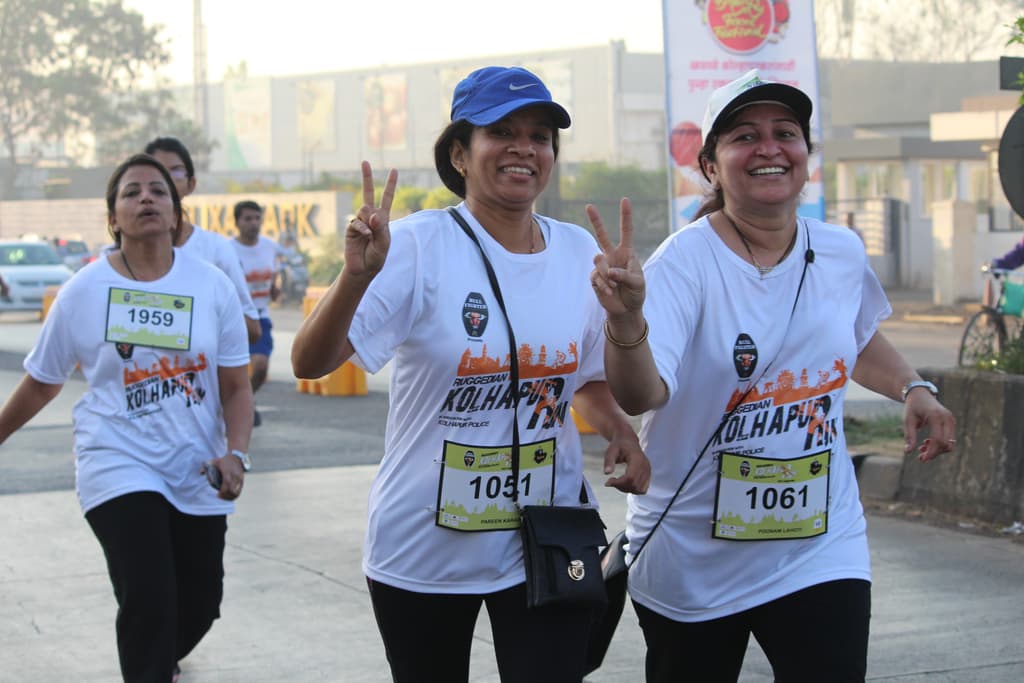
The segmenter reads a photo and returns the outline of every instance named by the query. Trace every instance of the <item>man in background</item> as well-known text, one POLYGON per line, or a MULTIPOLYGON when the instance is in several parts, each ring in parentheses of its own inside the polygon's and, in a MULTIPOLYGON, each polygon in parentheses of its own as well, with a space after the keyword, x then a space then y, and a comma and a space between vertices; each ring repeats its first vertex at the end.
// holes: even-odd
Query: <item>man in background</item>
MULTIPOLYGON (((281 247, 274 241, 260 234, 263 222, 263 209, 254 201, 246 200, 237 203, 234 208, 234 219, 238 234, 232 243, 236 250, 251 297, 259 315, 261 334, 258 340, 250 345, 251 383, 253 394, 266 382, 269 365, 269 359, 273 349, 272 324, 269 314, 270 303, 278 298, 280 291, 277 284, 281 247)), ((254 426, 261 425, 261 417, 258 411, 254 411, 254 426)))

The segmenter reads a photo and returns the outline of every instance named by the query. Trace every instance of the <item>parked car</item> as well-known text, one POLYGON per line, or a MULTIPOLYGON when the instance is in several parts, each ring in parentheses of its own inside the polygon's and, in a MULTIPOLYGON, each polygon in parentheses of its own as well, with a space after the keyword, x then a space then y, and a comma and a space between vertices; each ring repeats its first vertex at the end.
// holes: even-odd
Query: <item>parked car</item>
POLYGON ((0 299, 0 311, 42 311, 44 293, 48 287, 59 286, 68 281, 73 275, 72 270, 66 266, 54 248, 46 242, 34 241, 0 241, 0 275, 8 286, 8 296, 0 299))
POLYGON ((96 259, 85 242, 80 240, 60 238, 53 238, 52 243, 56 251, 63 261, 72 271, 76 271, 96 259))

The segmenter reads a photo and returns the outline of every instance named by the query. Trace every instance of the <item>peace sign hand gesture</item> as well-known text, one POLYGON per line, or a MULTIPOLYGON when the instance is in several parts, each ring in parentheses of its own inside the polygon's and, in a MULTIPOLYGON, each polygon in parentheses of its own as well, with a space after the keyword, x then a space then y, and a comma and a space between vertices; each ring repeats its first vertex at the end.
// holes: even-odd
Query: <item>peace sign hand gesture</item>
POLYGON ((345 234, 345 269, 352 275, 357 276, 366 275, 372 277, 383 268, 390 245, 389 218, 397 181, 397 171, 393 169, 389 171, 381 198, 381 206, 375 209, 375 196, 372 170, 369 162, 364 160, 361 165, 363 193, 363 205, 347 226, 345 234))
POLYGON ((595 268, 591 275, 592 285, 600 303, 608 313, 609 317, 641 311, 645 297, 645 281, 641 263, 633 248, 632 208, 629 198, 623 198, 620 203, 620 241, 618 245, 613 245, 596 208, 588 204, 585 209, 602 252, 594 257, 595 268))

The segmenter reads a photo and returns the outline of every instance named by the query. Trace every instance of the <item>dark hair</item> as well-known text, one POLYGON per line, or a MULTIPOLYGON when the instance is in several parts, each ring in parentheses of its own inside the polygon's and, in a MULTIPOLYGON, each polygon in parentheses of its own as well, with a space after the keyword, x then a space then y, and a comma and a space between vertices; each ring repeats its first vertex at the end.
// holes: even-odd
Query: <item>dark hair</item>
MULTIPOLYGON (((711 182, 705 170, 704 161, 715 162, 717 158, 715 152, 721 134, 729 130, 734 116, 719 125, 716 130, 710 132, 698 154, 698 163, 701 173, 707 181, 711 182)), ((703 200, 695 216, 694 220, 722 209, 725 205, 723 193, 720 187, 712 187, 703 200)), ((815 148, 811 141, 809 121, 800 121, 799 124, 809 153, 813 152, 815 148)))
POLYGON ((139 166, 148 166, 158 170, 168 187, 171 195, 176 219, 174 228, 171 232, 172 238, 172 243, 176 242, 182 218, 182 209, 181 200, 173 181, 166 167, 153 157, 148 154, 136 154, 120 164, 109 178, 106 193, 106 201, 108 212, 108 229, 116 245, 121 246, 121 236, 120 231, 115 231, 111 229, 109 222, 114 216, 117 196, 120 183, 123 177, 129 169, 139 166))
POLYGON ((244 200, 235 204, 234 209, 234 217, 236 224, 241 214, 245 210, 254 210, 258 212, 262 215, 262 209, 259 204, 251 200, 244 200))
POLYGON ((172 137, 157 137, 148 143, 144 150, 146 154, 151 155, 158 151, 176 154, 182 161, 185 167, 187 177, 191 179, 195 176, 195 168, 190 154, 185 146, 178 138, 172 137))
MULTIPOLYGON (((465 199, 466 189, 464 177, 455 169, 451 162, 450 153, 453 145, 457 140, 468 151, 470 147, 470 140, 476 126, 465 120, 451 122, 441 133, 434 144, 434 151, 435 167, 442 182, 448 189, 461 198, 465 199)), ((555 159, 557 160, 559 149, 559 129, 552 122, 552 145, 555 159)))

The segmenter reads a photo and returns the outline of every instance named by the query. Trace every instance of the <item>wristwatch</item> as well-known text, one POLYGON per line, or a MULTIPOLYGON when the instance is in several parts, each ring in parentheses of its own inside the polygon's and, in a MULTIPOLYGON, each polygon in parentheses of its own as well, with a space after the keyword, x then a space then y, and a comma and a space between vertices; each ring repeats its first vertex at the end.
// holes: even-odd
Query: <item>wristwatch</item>
POLYGON ((906 383, 901 390, 901 401, 905 402, 910 391, 916 388, 921 387, 925 388, 934 396, 938 396, 938 388, 931 382, 923 380, 917 380, 906 383))
POLYGON ((233 455, 240 459, 242 465, 245 472, 249 472, 251 469, 251 461, 248 454, 236 449, 229 450, 229 454, 233 455))

